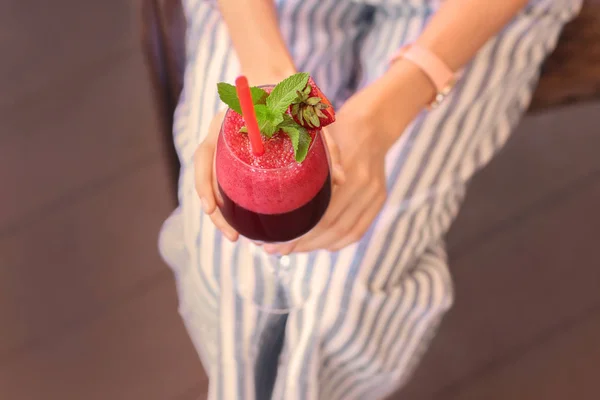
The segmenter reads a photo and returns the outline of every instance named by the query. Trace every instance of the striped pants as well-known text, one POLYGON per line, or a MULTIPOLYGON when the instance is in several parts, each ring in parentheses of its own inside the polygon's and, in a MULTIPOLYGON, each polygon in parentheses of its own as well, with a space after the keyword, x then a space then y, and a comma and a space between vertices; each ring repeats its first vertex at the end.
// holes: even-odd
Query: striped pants
MULTIPOLYGON (((182 165, 179 195, 180 206, 163 225, 160 240, 161 254, 174 270, 180 299, 180 312, 210 378, 209 400, 251 399, 322 400, 383 399, 406 382, 453 298, 443 238, 458 211, 469 179, 502 147, 530 101, 542 61, 554 47, 562 26, 578 12, 582 0, 534 0, 496 37, 490 40, 463 72, 461 80, 448 100, 434 111, 423 113, 409 126, 388 153, 386 161, 388 201, 362 240, 336 253, 322 251, 291 255, 287 260, 297 271, 288 290, 314 289, 304 307, 290 313, 283 328, 285 333, 282 355, 258 358, 268 316, 235 294, 231 275, 236 269, 269 262, 266 254, 244 239, 234 245, 223 238, 202 211, 194 189, 193 153, 205 134, 212 117, 222 107, 215 88, 218 81, 232 82, 240 70, 226 29, 217 9, 207 1, 189 0, 184 4, 188 20, 186 69, 184 89, 175 115, 174 138, 182 165), (277 371, 273 384, 257 379, 263 371, 277 371)), ((310 72, 337 108, 349 97, 384 73, 389 58, 397 48, 416 39, 439 4, 432 0, 277 0, 281 29, 300 71, 310 72)), ((257 278, 255 290, 260 296, 260 282, 257 278)))

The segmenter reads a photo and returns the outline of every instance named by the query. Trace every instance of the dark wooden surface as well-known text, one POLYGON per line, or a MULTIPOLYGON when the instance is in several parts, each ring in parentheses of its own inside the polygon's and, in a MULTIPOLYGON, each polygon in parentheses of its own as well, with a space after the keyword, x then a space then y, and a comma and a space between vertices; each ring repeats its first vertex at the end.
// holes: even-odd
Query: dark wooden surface
POLYGON ((600 399, 600 391, 593 379, 582 370, 577 380, 570 380, 574 363, 591 366, 594 371, 600 370, 600 337, 580 336, 579 328, 600 317, 600 255, 597 250, 597 233, 600 228, 600 160, 594 149, 600 147, 600 104, 590 104, 526 118, 504 150, 474 180, 461 213, 449 236, 451 267, 456 287, 456 301, 415 378, 406 391, 408 399, 480 399, 543 400, 566 399, 565 393, 584 393, 578 399, 600 399), (574 354, 560 353, 553 347, 561 339, 563 346, 573 346, 574 354), (588 349, 587 359, 580 359, 580 346, 588 349), (476 396, 470 387, 481 389, 476 396), (527 392, 519 386, 528 383, 527 392))
MULTIPOLYGON (((169 174, 141 48, 137 1, 102 1, 54 0, 50 9, 42 0, 8 0, 0 3, 0 315, 0 399, 15 400, 194 400, 204 397, 206 378, 176 311, 176 296, 171 274, 158 257, 155 243, 160 224, 172 209, 169 174)), ((597 249, 600 214, 599 104, 589 104, 527 117, 505 150, 475 180, 462 213, 449 238, 452 268, 456 280, 457 302, 412 381, 396 399, 466 400, 471 399, 526 400, 599 399, 597 376, 600 364, 600 256, 597 249)))

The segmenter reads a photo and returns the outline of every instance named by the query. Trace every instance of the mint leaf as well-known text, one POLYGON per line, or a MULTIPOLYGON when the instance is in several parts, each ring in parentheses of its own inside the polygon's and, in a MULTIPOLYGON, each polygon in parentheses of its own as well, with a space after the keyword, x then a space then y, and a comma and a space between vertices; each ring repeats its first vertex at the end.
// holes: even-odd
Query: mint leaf
POLYGON ((299 127, 303 127, 297 123, 296 122, 288 113, 282 115, 282 121, 280 124, 281 127, 292 127, 296 126, 299 127))
MULTIPOLYGON (((236 87, 232 85, 227 83, 222 82, 217 84, 218 92, 220 99, 230 108, 235 111, 239 114, 242 114, 240 103, 237 94, 236 87)), ((266 99, 268 95, 266 91, 261 88, 257 87, 250 87, 253 103, 254 104, 265 104, 266 99)))
POLYGON ((283 122, 284 118, 282 114, 274 111, 269 108, 265 105, 260 104, 255 106, 255 111, 260 131, 264 135, 269 138, 273 136, 279 129, 279 124, 283 122))
POLYGON ((296 161, 300 163, 306 158, 311 140, 310 136, 305 128, 297 124, 287 113, 284 117, 284 121, 279 125, 279 129, 286 133, 292 142, 296 161))
POLYGON ((222 82, 217 84, 218 92, 220 99, 230 108, 240 114, 241 114, 241 109, 240 105, 235 86, 222 82))
POLYGON ((265 104, 267 98, 269 94, 263 89, 259 87, 252 87, 250 88, 253 102, 254 105, 263 104, 265 104))
POLYGON ((297 92, 305 89, 307 85, 309 77, 309 73, 297 73, 285 79, 275 86, 274 88, 267 98, 266 103, 267 107, 274 111, 281 113, 284 113, 298 96, 297 92))
MULTIPOLYGON (((306 90, 310 74, 304 73, 298 73, 287 78, 275 86, 270 94, 261 88, 255 87, 250 88, 256 116, 260 132, 269 139, 277 132, 282 131, 287 134, 292 143, 296 161, 303 162, 307 155, 311 139, 307 130, 295 122, 293 118, 286 113, 289 107, 298 97, 298 92, 306 90)), ((243 114, 235 86, 222 82, 217 84, 219 97, 231 109, 238 113, 243 114)), ((247 127, 243 126, 238 132, 247 134, 247 127)))

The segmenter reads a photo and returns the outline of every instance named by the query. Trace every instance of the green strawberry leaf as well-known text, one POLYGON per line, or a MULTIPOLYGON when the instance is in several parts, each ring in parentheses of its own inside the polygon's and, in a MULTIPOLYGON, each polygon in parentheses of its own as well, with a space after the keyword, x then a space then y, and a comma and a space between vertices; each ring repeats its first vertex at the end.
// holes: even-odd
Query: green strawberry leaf
MULTIPOLYGON (((235 111, 239 114, 242 114, 240 103, 237 94, 236 87, 232 85, 227 83, 222 82, 217 84, 218 92, 220 99, 230 108, 235 111)), ((268 94, 266 91, 261 88, 257 87, 250 87, 253 102, 255 105, 260 104, 265 104, 268 94)))
POLYGON ((292 142, 296 161, 300 163, 306 158, 311 140, 310 136, 305 128, 297 124, 287 113, 284 117, 284 121, 279 125, 279 129, 286 133, 292 142))
POLYGON ((305 89, 309 79, 309 73, 297 73, 285 79, 275 86, 271 93, 268 96, 266 100, 266 106, 272 110, 283 114, 296 99, 299 96, 297 92, 305 89))

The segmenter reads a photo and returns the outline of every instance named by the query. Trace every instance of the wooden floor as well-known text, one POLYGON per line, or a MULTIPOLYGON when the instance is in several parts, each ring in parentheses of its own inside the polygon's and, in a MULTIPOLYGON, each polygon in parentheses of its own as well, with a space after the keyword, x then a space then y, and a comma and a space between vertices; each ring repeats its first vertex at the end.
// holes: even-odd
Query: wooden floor
MULTIPOLYGON (((156 244, 158 227, 173 207, 168 169, 140 46, 137 1, 102 1, 54 0, 50 9, 42 0, 6 0, 0 3, 0 318, 0 400, 194 400, 205 397, 207 381, 177 313, 173 277, 157 255, 156 244)), ((600 190, 600 104, 589 104, 528 117, 502 154, 475 180, 462 213, 449 238, 452 269, 456 282, 457 301, 412 382, 396 399, 468 400, 526 400, 599 399, 600 357, 600 254, 598 246, 600 190)))

